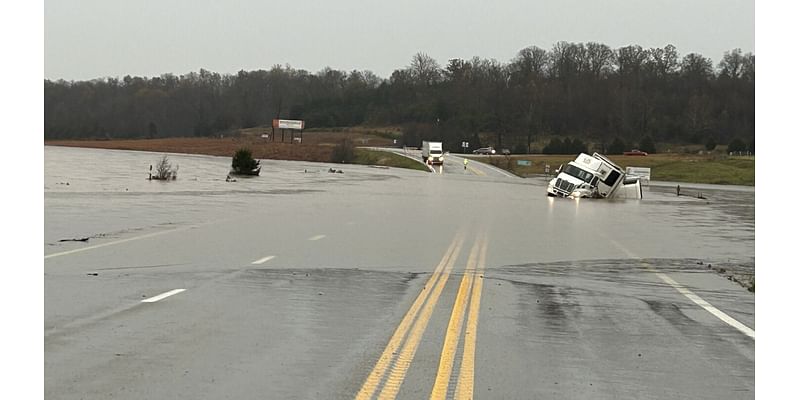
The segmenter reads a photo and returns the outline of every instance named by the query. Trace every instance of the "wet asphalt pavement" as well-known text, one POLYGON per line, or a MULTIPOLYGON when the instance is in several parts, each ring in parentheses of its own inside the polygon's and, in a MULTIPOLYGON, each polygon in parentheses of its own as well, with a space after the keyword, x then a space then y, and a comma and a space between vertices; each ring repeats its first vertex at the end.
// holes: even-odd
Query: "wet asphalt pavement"
POLYGON ((169 155, 180 168, 175 182, 146 181, 147 169, 162 156, 152 153, 45 147, 44 340, 45 397, 54 399, 107 398, 152 399, 172 398, 243 399, 453 398, 732 399, 755 397, 755 296, 710 267, 754 273, 755 209, 753 188, 682 185, 682 192, 701 191, 706 200, 676 195, 672 184, 650 185, 641 201, 556 200, 545 196, 546 180, 512 178, 474 161, 466 171, 455 154, 439 173, 342 165, 263 160, 262 176, 225 183, 230 158, 169 155))

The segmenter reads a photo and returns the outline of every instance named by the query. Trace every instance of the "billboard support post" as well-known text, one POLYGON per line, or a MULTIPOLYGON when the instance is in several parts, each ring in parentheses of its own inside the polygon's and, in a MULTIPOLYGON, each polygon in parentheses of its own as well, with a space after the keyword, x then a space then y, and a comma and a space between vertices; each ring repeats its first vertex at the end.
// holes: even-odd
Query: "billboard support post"
POLYGON ((293 120, 273 119, 272 123, 273 133, 273 139, 274 137, 274 129, 277 128, 281 130, 281 142, 284 142, 285 138, 285 130, 288 129, 290 130, 291 138, 292 143, 294 143, 294 133, 296 130, 300 131, 300 141, 302 144, 302 131, 304 128, 304 120, 293 120))

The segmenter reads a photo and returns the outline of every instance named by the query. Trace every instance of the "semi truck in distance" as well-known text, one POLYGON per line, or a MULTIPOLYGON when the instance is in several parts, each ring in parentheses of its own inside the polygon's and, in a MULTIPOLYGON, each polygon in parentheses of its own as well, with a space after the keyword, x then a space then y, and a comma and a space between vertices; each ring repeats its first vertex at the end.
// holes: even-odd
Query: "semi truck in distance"
POLYGON ((547 189, 548 196, 577 198, 591 198, 642 199, 642 193, 641 183, 638 176, 628 176, 622 168, 603 155, 595 152, 591 155, 582 153, 573 161, 559 167, 554 178, 550 180, 547 189))
POLYGON ((422 141, 422 158, 425 163, 428 163, 430 159, 430 164, 434 164, 443 165, 444 157, 442 146, 442 142, 422 141))

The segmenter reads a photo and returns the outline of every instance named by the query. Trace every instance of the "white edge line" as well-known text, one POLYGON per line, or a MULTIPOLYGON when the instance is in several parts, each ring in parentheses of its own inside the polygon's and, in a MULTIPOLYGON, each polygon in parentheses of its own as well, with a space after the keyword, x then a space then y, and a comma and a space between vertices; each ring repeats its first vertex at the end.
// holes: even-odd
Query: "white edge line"
POLYGON ((220 222, 221 221, 226 221, 223 218, 222 220, 212 221, 170 229, 168 230, 150 233, 138 236, 119 240, 81 248, 45 255, 43 259, 46 259, 71 254, 103 247, 122 243, 141 239, 185 230, 194 229, 203 226, 220 222))
MULTIPOLYGON (((649 269, 653 270, 660 279, 674 288, 686 297, 716 317, 724 322, 740 331, 749 337, 755 340, 755 331, 738 321, 728 315, 703 299, 684 286, 680 284, 665 274, 657 271, 655 268, 647 264, 645 264, 649 269)), ((615 241, 611 240, 617 247, 625 252, 630 257, 642 259, 623 247, 615 241)))
POLYGON ((250 264, 261 264, 275 258, 275 256, 268 256, 261 259, 255 261, 250 264))
POLYGON ((656 275, 665 282, 673 287, 686 297, 698 305, 724 322, 732 326, 751 338, 755 339, 755 331, 731 317, 722 311, 718 309, 682 285, 678 283, 668 276, 660 272, 656 272, 656 275))
POLYGON ((139 236, 124 239, 100 244, 76 249, 53 254, 45 255, 43 259, 46 259, 66 255, 75 253, 94 249, 140 239, 161 235, 191 228, 195 226, 190 226, 186 227, 179 228, 163 231, 146 234, 139 236))
POLYGON ((326 235, 317 235, 307 239, 310 241, 314 241, 319 240, 326 237, 326 235))
POLYGON ((175 289, 153 297, 140 301, 144 303, 149 303, 156 302, 163 299, 182 292, 186 290, 187 289, 175 289))

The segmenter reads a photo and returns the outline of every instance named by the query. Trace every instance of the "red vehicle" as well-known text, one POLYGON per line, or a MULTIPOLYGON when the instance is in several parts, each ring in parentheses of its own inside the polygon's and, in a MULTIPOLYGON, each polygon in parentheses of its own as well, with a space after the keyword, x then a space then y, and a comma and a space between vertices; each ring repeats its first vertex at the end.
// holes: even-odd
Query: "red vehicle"
POLYGON ((624 152, 623 155, 630 156, 647 156, 648 154, 649 153, 636 149, 633 150, 624 152))

